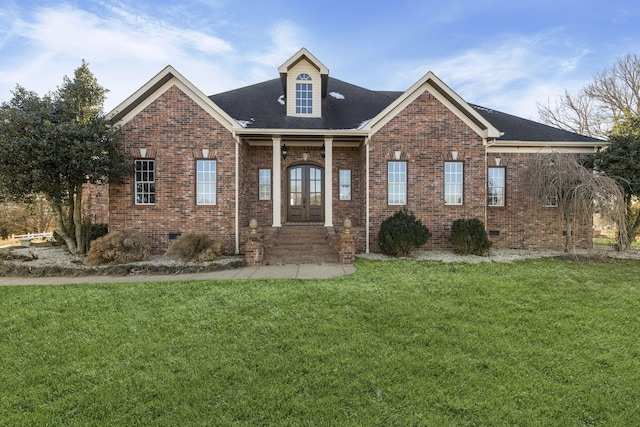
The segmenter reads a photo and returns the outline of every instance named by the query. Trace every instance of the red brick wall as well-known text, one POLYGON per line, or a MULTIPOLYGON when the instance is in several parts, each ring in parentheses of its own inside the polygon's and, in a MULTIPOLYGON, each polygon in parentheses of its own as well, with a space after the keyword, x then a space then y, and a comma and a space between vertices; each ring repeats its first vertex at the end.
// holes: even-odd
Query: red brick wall
MULTIPOLYGON (((486 207, 486 166, 495 164, 495 154, 486 155, 482 139, 435 98, 426 92, 384 126, 370 140, 370 228, 371 250, 376 251, 380 223, 401 207, 387 205, 387 163, 395 160, 395 150, 401 151, 401 160, 407 162, 407 207, 430 229, 432 236, 425 248, 450 249, 449 234, 452 222, 459 218, 478 218, 485 222, 488 230, 500 232, 492 238, 495 247, 518 248, 563 248, 563 222, 557 208, 545 208, 528 198, 519 175, 529 154, 500 154, 507 175, 506 208, 486 207), (458 151, 458 161, 464 162, 464 203, 460 206, 444 205, 444 162, 452 160, 452 151, 458 151)), ((111 185, 109 189, 109 230, 133 228, 145 233, 154 252, 161 253, 168 249, 170 234, 192 230, 205 231, 223 240, 225 254, 235 253, 235 141, 228 131, 177 88, 173 87, 120 129, 120 139, 126 151, 135 158, 140 158, 139 148, 147 149, 146 158, 156 161, 156 203, 152 206, 138 206, 134 204, 133 173, 122 185, 111 185), (208 159, 217 159, 217 206, 196 206, 195 160, 202 158, 202 149, 209 149, 208 159)), ((345 218, 349 217, 358 236, 358 251, 365 250, 366 146, 355 148, 333 147, 333 222, 339 232, 345 218), (352 201, 339 201, 339 169, 352 169, 352 201)), ((258 171, 262 168, 272 169, 272 146, 254 147, 244 144, 239 147, 239 220, 241 231, 241 253, 250 218, 256 218, 262 229, 272 227, 272 200, 260 201, 258 195, 258 171)), ((290 165, 305 163, 326 167, 318 146, 290 146, 288 158, 281 161, 281 218, 286 223, 287 187, 287 169, 290 165), (307 161, 302 158, 305 152, 309 153, 307 161)), ((576 247, 591 247, 591 219, 586 217, 573 228, 576 247)))
MULTIPOLYGON (((505 153, 495 154, 488 154, 488 161, 489 167, 495 165, 495 159, 500 157, 500 166, 505 167, 506 181, 506 202, 504 207, 488 207, 487 214, 486 228, 494 234, 491 238, 496 248, 533 249, 563 249, 566 239, 564 235, 565 227, 561 211, 556 207, 545 207, 540 201, 534 200, 528 196, 526 188, 526 178, 523 174, 527 161, 535 154, 511 154, 505 153)), ((575 247, 582 248, 588 248, 592 247, 593 232, 592 227, 592 217, 586 213, 573 225, 572 236, 575 247)))
MULTIPOLYGON (((491 236, 495 248, 563 249, 565 240, 563 235, 564 222, 558 209, 545 207, 527 196, 520 174, 532 154, 520 154, 486 155, 482 139, 430 94, 423 94, 372 137, 370 153, 371 181, 371 215, 370 234, 372 251, 377 251, 378 237, 381 222, 402 207, 387 205, 387 162, 395 161, 394 150, 402 151, 401 161, 407 161, 407 207, 431 230, 432 236, 425 247, 429 249, 450 249, 449 235, 452 222, 460 218, 477 218, 483 221, 489 231, 499 232, 498 236, 491 236), (454 150, 458 152, 458 161, 464 162, 464 201, 462 206, 449 206, 444 204, 444 162, 453 160, 451 154, 454 150), (501 157, 501 166, 506 166, 506 207, 487 207, 486 171, 488 166, 495 166, 495 157, 501 157)), ((580 221, 574 225, 573 234, 575 247, 592 248, 592 218, 585 214, 580 221)))
POLYGON ((143 231, 154 253, 163 253, 169 245, 169 234, 186 232, 190 230, 208 232, 213 236, 224 240, 223 252, 227 254, 235 253, 235 142, 230 133, 179 89, 174 86, 147 107, 121 128, 119 137, 126 151, 135 158, 140 158, 139 148, 147 149, 146 159, 155 159, 156 175, 156 204, 151 206, 139 206, 134 204, 133 172, 122 185, 110 185, 110 231, 131 228, 143 231), (202 149, 210 149, 208 159, 217 159, 217 206, 196 206, 196 188, 195 175, 196 159, 202 159, 202 149))
POLYGON ((372 137, 370 150, 371 186, 371 223, 370 227, 371 249, 377 250, 378 235, 381 222, 401 208, 400 206, 389 206, 387 202, 387 169, 389 161, 395 161, 394 151, 398 150, 402 152, 400 160, 407 162, 407 208, 428 227, 432 234, 426 248, 450 248, 448 238, 451 223, 458 218, 484 218, 485 184, 484 149, 481 138, 430 94, 425 93, 394 118, 372 137), (453 161, 451 151, 458 151, 458 161, 464 162, 464 175, 463 206, 444 205, 444 161, 453 161))

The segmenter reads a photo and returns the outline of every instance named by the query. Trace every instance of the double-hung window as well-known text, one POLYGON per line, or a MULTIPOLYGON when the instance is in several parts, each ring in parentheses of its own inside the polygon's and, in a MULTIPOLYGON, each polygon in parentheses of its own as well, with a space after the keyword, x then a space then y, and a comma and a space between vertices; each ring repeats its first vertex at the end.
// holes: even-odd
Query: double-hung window
POLYGON ((407 163, 403 161, 392 161, 388 163, 388 205, 407 205, 407 163))
POLYGON ((271 169, 259 169, 259 200, 271 200, 271 169))
POLYGON ((446 205, 463 205, 463 162, 445 162, 445 186, 444 199, 446 205))
POLYGON ((506 184, 505 177, 505 167, 488 167, 488 206, 505 206, 505 188, 506 184))
POLYGON ((313 85, 311 82, 312 78, 308 74, 304 73, 297 76, 296 89, 296 114, 313 114, 313 85))
POLYGON ((351 200, 351 170, 349 169, 339 170, 339 184, 340 188, 339 193, 339 200, 351 200))
POLYGON ((217 160, 197 160, 197 171, 196 194, 197 205, 216 205, 217 201, 216 197, 217 197, 216 189, 217 179, 216 175, 217 169, 217 160))
POLYGON ((151 205, 155 204, 155 160, 135 160, 135 205, 151 205))

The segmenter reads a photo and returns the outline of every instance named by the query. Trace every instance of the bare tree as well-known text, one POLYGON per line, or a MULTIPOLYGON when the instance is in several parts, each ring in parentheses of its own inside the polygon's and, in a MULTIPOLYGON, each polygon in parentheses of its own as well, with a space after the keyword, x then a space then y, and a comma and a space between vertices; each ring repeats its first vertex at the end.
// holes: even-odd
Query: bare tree
POLYGON ((592 82, 585 89, 585 94, 600 103, 602 108, 606 110, 613 118, 618 118, 626 111, 640 117, 640 57, 635 54, 628 54, 623 57, 619 58, 613 66, 595 75, 592 82))
POLYGON ((542 121, 555 127, 573 132, 578 134, 601 138, 605 138, 607 130, 611 127, 611 118, 604 114, 598 103, 583 90, 574 95, 565 90, 564 95, 559 98, 553 105, 548 100, 546 104, 537 103, 538 113, 542 121))
POLYGON ((631 53, 618 58, 613 66, 605 69, 594 76, 592 82, 575 94, 571 94, 567 91, 552 104, 549 100, 546 104, 541 103, 537 104, 539 116, 543 122, 559 128, 594 137, 605 138, 607 132, 618 118, 626 111, 640 117, 640 56, 631 53))
MULTIPOLYGON (((581 165, 574 155, 550 151, 534 155, 523 174, 524 183, 528 188, 533 198, 543 204, 555 203, 562 214, 565 224, 566 239, 565 244, 565 253, 573 249, 572 231, 573 223, 579 218, 583 218, 587 215, 592 216, 596 211, 615 221, 620 230, 626 230, 625 213, 625 201, 623 193, 616 181, 604 175, 594 173, 581 165)), ((628 247, 628 242, 620 241, 620 246, 624 248, 628 247)))

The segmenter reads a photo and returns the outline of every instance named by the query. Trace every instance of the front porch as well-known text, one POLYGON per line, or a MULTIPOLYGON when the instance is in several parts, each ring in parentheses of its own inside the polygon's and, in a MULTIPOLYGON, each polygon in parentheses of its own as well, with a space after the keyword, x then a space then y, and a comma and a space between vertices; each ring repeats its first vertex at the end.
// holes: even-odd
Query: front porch
MULTIPOLYGON (((239 226, 243 231, 241 241, 248 264, 323 263, 344 262, 345 258, 341 254, 341 236, 344 232, 343 223, 348 219, 351 224, 361 230, 365 228, 366 218, 366 148, 362 137, 345 136, 340 138, 305 135, 289 135, 285 137, 268 137, 264 135, 244 135, 239 148, 240 191, 239 200, 239 226), (252 236, 245 227, 254 219, 260 227, 252 236)), ((354 258, 356 247, 348 253, 347 259, 354 258)))

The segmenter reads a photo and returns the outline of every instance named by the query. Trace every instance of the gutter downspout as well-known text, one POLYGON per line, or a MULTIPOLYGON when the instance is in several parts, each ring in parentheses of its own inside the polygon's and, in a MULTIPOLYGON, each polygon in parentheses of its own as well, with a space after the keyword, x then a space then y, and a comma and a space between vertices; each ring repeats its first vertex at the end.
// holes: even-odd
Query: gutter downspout
POLYGON ((370 151, 369 153, 370 148, 369 144, 370 138, 368 135, 365 139, 366 155, 366 163, 365 167, 366 179, 366 210, 365 214, 366 230, 366 245, 365 252, 368 254, 370 251, 370 170, 369 165, 370 151))
POLYGON ((239 250, 240 242, 240 233, 239 210, 239 156, 240 138, 234 134, 234 137, 236 141, 235 148, 235 253, 237 256, 240 252, 239 250))

